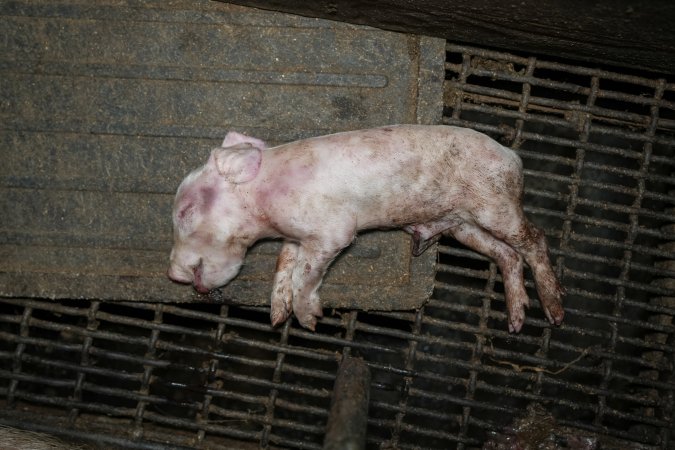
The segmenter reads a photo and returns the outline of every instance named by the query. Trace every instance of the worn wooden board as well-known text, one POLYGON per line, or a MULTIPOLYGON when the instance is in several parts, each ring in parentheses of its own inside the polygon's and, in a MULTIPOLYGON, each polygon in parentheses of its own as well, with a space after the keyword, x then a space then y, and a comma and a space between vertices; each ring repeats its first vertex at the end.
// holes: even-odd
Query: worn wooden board
POLYGON ((291 2, 283 0, 233 0, 234 3, 285 12, 373 26, 389 30, 439 37, 457 43, 463 43, 518 52, 532 53, 659 72, 675 73, 675 59, 671 57, 675 51, 675 2, 668 0, 652 0, 648 2, 637 2, 630 0, 564 1, 554 0, 523 0, 515 1, 493 0, 418 0, 320 0, 308 2, 291 2))
MULTIPOLYGON (((276 144, 306 137, 385 124, 439 121, 441 113, 444 41, 203 1, 123 1, 103 0, 87 3, 61 0, 53 2, 22 0, 0 3, 0 26, 6 39, 0 40, 0 148, 3 163, 0 167, 0 296, 158 301, 206 300, 187 286, 176 285, 165 278, 171 241, 171 205, 176 186, 191 169, 200 166, 228 130, 238 130, 276 144)), ((363 235, 331 268, 321 293, 326 306, 372 309, 407 309, 422 305, 432 290, 435 253, 432 249, 420 258, 411 257, 409 237, 401 232, 379 232, 363 235)), ((243 272, 219 295, 240 304, 267 304, 278 242, 263 242, 250 252, 243 272)))

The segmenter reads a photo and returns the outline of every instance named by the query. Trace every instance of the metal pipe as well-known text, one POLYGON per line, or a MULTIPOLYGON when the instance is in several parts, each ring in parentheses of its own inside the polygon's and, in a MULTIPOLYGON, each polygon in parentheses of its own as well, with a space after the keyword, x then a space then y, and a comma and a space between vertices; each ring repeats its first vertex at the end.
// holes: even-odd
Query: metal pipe
POLYGON ((345 357, 339 367, 335 383, 324 442, 323 450, 360 450, 365 448, 370 386, 370 372, 368 367, 362 359, 351 357, 345 357))

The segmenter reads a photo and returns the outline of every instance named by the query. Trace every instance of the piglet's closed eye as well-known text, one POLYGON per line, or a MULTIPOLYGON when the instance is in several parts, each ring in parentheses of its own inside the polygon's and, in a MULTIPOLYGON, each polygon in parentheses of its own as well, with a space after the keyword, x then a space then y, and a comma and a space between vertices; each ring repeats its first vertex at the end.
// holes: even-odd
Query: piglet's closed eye
POLYGON ((252 180, 257 176, 260 166, 262 157, 260 149, 248 143, 222 148, 214 149, 212 153, 218 172, 230 182, 236 184, 246 183, 252 180))

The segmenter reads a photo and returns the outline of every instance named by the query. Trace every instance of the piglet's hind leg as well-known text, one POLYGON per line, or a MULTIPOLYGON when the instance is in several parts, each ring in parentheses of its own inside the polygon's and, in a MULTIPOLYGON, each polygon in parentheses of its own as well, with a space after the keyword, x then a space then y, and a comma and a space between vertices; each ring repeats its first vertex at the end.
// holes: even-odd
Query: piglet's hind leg
POLYGON ((523 256, 533 272, 538 295, 544 312, 551 324, 561 325, 564 315, 561 298, 565 293, 553 271, 548 254, 548 249, 544 233, 528 221, 524 219, 518 232, 513 236, 508 238, 516 250, 523 256))
POLYGON ((529 306, 529 298, 524 287, 523 272, 523 261, 520 255, 512 248, 476 225, 465 223, 452 228, 449 232, 461 243, 493 259, 497 264, 501 272, 504 284, 508 319, 508 328, 510 332, 520 332, 525 319, 525 308, 529 306))
POLYGON ((521 255, 532 269, 538 294, 542 308, 550 323, 558 325, 562 322, 564 315, 561 298, 565 291, 560 285, 553 271, 548 254, 548 249, 544 233, 526 219, 521 208, 515 205, 503 204, 501 214, 495 215, 484 215, 478 217, 478 222, 493 235, 507 243, 521 255))

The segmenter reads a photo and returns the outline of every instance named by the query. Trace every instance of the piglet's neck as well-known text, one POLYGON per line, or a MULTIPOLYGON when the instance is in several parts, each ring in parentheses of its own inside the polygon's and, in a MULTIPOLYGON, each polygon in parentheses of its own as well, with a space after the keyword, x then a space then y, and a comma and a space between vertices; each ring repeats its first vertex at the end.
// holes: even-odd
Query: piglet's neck
POLYGON ((243 211, 247 221, 250 226, 250 230, 256 237, 256 239, 282 237, 274 222, 271 218, 265 206, 265 202, 260 202, 261 191, 265 190, 260 188, 257 183, 253 182, 244 184, 239 187, 239 196, 242 202, 243 211))

